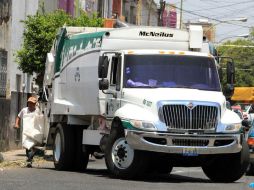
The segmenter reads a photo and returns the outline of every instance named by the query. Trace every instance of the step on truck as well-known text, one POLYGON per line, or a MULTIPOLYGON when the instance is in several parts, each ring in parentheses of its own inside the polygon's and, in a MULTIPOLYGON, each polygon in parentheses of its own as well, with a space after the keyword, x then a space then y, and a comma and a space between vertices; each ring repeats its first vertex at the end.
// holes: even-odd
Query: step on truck
MULTIPOLYGON (((240 118, 233 112, 226 108, 226 98, 222 91, 221 82, 221 67, 213 45, 204 40, 202 26, 191 26, 186 30, 157 27, 92 28, 86 27, 82 28, 68 27, 62 28, 58 34, 51 51, 47 55, 46 66, 42 92, 40 96, 42 109, 45 117, 45 143, 53 149, 53 157, 55 168, 59 170, 85 170, 91 154, 98 158, 104 158, 107 167, 113 177, 122 178, 134 178, 143 176, 150 172, 170 173, 173 167, 178 166, 190 167, 195 166, 201 166, 206 176, 213 181, 222 182, 232 182, 241 178, 247 167, 249 158, 247 145, 241 130, 242 124, 240 118)), ((227 96, 232 92, 234 79, 234 66, 232 62, 227 62, 227 96)))

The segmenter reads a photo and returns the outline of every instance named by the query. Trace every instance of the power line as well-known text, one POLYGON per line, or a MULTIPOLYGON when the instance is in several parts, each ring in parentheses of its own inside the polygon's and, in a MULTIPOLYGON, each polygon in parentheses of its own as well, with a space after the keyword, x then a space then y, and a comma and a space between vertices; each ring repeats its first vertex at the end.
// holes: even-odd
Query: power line
MULTIPOLYGON (((219 19, 208 16, 205 16, 201 14, 195 13, 193 11, 185 10, 187 9, 182 9, 182 11, 186 13, 187 14, 189 14, 193 16, 193 15, 199 17, 200 19, 200 17, 209 19, 215 21, 219 22, 220 23, 226 23, 231 25, 240 26, 242 28, 246 28, 248 29, 253 28, 245 25, 244 25, 236 23, 231 23, 233 22, 227 21, 228 22, 219 19)), ((175 8, 181 11, 181 7, 180 9, 178 6, 175 6, 175 8)), ((250 2, 250 0, 246 1, 244 2, 250 2)), ((238 4, 240 4, 239 2, 238 4)))
POLYGON ((236 27, 238 28, 234 28, 234 30, 230 30, 226 32, 218 34, 216 35, 219 36, 226 36, 224 35, 228 36, 226 35, 233 33, 239 29, 241 29, 241 27, 236 27))
MULTIPOLYGON (((239 24, 228 22, 230 21, 225 21, 214 18, 213 18, 199 14, 190 12, 186 10, 182 9, 183 12, 193 15, 205 18, 216 21, 222 23, 227 23, 227 24, 239 26, 250 29, 251 28, 253 27, 251 27, 239 24)), ((176 9, 181 10, 179 7, 175 6, 176 9)))
POLYGON ((241 2, 230 4, 225 5, 212 8, 202 9, 201 9, 190 11, 191 12, 203 11, 207 10, 218 9, 226 7, 230 7, 236 5, 243 4, 251 2, 254 3, 254 1, 252 0, 247 1, 241 2))
MULTIPOLYGON (((222 15, 220 13, 220 16, 215 18, 218 18, 216 19, 224 18, 228 16, 231 16, 232 14, 239 13, 242 11, 244 11, 245 15, 248 11, 246 10, 251 9, 250 11, 254 11, 253 10, 254 5, 246 7, 244 7, 239 9, 235 9, 227 12, 226 14, 222 15)), ((214 14, 216 15, 209 15, 212 16, 216 16, 219 14, 214 14)), ((249 16, 248 17, 249 19, 249 16)))

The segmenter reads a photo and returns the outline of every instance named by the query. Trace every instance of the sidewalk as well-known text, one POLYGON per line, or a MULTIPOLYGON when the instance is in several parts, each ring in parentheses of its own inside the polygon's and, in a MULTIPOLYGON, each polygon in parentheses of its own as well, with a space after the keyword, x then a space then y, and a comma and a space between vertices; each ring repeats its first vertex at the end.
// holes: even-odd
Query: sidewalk
MULTIPOLYGON (((0 152, 0 158, 2 154, 3 157, 3 162, 21 161, 26 161, 27 157, 26 156, 26 150, 24 149, 19 149, 17 150, 12 150, 5 152, 0 152)), ((50 159, 52 156, 53 155, 52 150, 46 150, 45 152, 44 159, 49 160, 50 160, 50 159)), ((1 159, 0 162, 1 164, 1 159)))
POLYGON ((19 149, 17 150, 13 150, 5 152, 1 152, 0 155, 1 153, 3 157, 3 161, 17 161, 21 160, 25 161, 26 159, 25 149, 19 149))

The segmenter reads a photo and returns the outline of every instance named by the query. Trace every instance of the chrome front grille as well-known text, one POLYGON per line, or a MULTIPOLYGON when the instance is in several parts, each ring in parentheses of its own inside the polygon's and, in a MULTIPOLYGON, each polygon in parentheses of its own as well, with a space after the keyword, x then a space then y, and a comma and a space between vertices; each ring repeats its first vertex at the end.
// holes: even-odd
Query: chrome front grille
POLYGON ((209 144, 209 140, 205 140, 193 139, 173 139, 172 141, 173 145, 180 146, 207 146, 209 144))
POLYGON ((160 114, 162 117, 163 122, 167 125, 169 129, 193 130, 210 130, 215 129, 215 128, 217 124, 218 113, 218 109, 216 106, 212 106, 198 105, 191 108, 189 108, 185 105, 164 105, 160 111, 161 112, 160 114))

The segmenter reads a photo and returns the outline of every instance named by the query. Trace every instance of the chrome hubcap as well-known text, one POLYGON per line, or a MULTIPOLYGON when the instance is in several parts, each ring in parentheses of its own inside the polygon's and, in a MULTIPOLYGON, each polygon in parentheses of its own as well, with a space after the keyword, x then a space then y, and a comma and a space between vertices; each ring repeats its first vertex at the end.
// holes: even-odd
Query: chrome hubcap
POLYGON ((56 135, 55 139, 54 154, 55 161, 57 161, 58 162, 60 158, 61 150, 61 139, 59 131, 56 135))
POLYGON ((125 169, 129 167, 132 163, 134 158, 134 150, 128 145, 126 140, 124 139, 126 138, 121 138, 117 140, 113 145, 111 154, 113 162, 116 167, 120 169, 125 169))

